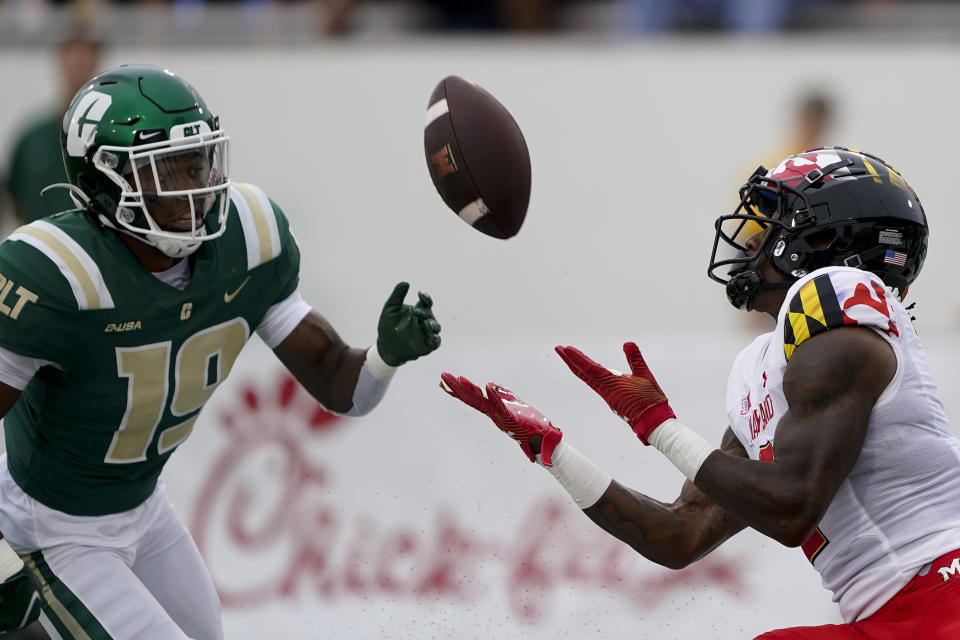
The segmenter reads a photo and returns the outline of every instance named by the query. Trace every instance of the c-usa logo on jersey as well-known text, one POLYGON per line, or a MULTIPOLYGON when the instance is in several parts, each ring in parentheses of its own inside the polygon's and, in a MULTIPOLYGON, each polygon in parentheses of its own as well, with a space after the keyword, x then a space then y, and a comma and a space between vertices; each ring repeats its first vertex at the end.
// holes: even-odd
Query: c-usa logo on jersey
POLYGON ((70 118, 69 122, 64 122, 67 135, 67 151, 70 156, 79 157, 84 156, 96 133, 101 118, 112 103, 112 96, 98 91, 91 91, 81 97, 77 104, 68 114, 70 118))

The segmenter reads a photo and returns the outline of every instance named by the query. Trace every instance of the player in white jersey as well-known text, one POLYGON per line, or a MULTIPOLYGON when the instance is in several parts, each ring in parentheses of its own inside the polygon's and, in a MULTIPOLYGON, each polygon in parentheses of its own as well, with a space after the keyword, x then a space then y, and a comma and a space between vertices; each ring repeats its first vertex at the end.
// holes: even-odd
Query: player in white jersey
POLYGON ((443 373, 441 386, 449 393, 492 418, 499 428, 518 441, 528 457, 546 467, 594 522, 658 564, 678 569, 700 559, 747 525, 788 546, 800 546, 839 606, 846 624, 785 629, 760 635, 763 640, 854 638, 880 640, 960 638, 960 441, 951 434, 924 351, 901 300, 924 263, 928 232, 926 218, 916 194, 895 170, 878 158, 861 152, 837 147, 812 150, 786 158, 769 172, 760 167, 741 190, 741 204, 733 214, 719 217, 708 275, 724 285, 735 307, 768 313, 777 319, 776 330, 758 337, 738 355, 728 381, 727 408, 730 425, 718 450, 679 421, 634 343, 623 345, 631 371, 626 375, 598 364, 573 347, 556 347, 563 361, 626 421, 644 444, 655 446, 689 478, 674 504, 663 504, 617 483, 563 440, 560 430, 505 388, 491 383, 483 391, 465 378, 443 373), (738 249, 737 257, 719 258, 726 245, 738 249))

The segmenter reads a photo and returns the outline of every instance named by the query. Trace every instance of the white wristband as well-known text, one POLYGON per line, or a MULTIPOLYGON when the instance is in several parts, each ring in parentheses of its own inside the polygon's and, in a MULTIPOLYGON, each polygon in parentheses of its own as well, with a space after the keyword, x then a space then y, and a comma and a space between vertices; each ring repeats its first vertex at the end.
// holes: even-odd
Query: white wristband
POLYGON ((353 417, 366 415, 381 401, 397 368, 385 363, 374 345, 368 349, 364 362, 359 373, 352 397, 352 407, 345 415, 353 417))
POLYGON ((701 436, 675 419, 671 417, 653 430, 648 438, 650 444, 663 453, 692 483, 701 465, 715 448, 711 445, 701 436))
POLYGON ((570 495, 579 508, 585 509, 595 504, 602 496, 612 481, 612 477, 598 468, 589 460, 573 447, 561 440, 552 453, 553 466, 545 467, 557 480, 570 495))
POLYGON ((380 355, 375 343, 368 350, 366 354, 365 365, 368 366, 370 371, 373 376, 381 380, 389 380, 397 370, 397 368, 386 363, 380 355))
POLYGON ((21 558, 16 554, 5 540, 0 537, 0 582, 3 582, 22 569, 24 564, 21 558))

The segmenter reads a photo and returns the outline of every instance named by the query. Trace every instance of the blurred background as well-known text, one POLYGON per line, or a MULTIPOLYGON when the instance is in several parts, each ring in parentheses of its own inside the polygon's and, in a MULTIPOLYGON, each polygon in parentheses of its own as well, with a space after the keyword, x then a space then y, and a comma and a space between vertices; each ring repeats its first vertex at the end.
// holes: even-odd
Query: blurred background
POLYGON ((0 224, 5 232, 65 204, 37 191, 63 178, 56 133, 69 96, 95 71, 126 62, 167 66, 196 86, 232 138, 231 179, 260 185, 286 211, 301 246, 303 295, 355 346, 372 342, 382 301, 401 278, 433 294, 445 344, 436 354, 403 367, 375 413, 355 421, 322 415, 292 384, 270 352, 254 339, 163 474, 170 493, 205 556, 221 592, 227 638, 349 638, 750 638, 770 628, 840 621, 836 608, 803 555, 747 530, 682 573, 659 568, 593 527, 545 472, 525 462, 512 442, 436 388, 441 370, 504 383, 551 418, 569 441, 625 484, 672 502, 683 479, 660 455, 645 449, 552 352, 555 344, 573 344, 610 367, 623 367, 621 342, 636 340, 683 420, 716 443, 726 427, 724 385, 734 355, 772 322, 735 311, 705 274, 717 216, 734 209, 738 188, 756 167, 811 146, 834 143, 873 152, 897 167, 918 193, 931 223, 928 263, 909 297, 950 418, 960 425, 960 297, 951 247, 960 230, 952 192, 956 170, 960 3, 880 0, 508 0, 104 1, 0 0, 0 224), (496 95, 518 120, 531 150, 533 189, 527 221, 518 236, 504 243, 478 234, 443 206, 426 172, 421 137, 427 98, 438 81, 450 73, 469 77, 496 95))

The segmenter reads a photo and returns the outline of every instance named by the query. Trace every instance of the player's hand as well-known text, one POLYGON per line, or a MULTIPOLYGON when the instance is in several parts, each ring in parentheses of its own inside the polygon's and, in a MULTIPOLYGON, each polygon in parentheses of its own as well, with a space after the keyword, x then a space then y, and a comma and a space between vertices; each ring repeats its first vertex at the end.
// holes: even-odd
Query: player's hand
POLYGON ((534 447, 538 448, 541 461, 544 466, 552 466, 552 454, 562 437, 562 432, 551 424, 545 416, 519 399, 509 390, 492 382, 487 384, 485 392, 464 377, 458 377, 443 371, 440 386, 444 391, 491 418, 498 428, 519 443, 522 450, 532 462, 536 462, 534 447))
POLYGON ((585 382, 605 400, 614 413, 627 422, 642 442, 647 445, 650 433, 666 420, 676 417, 666 397, 647 366, 636 344, 628 341, 622 346, 632 373, 628 375, 599 365, 576 348, 568 346, 557 346, 556 351, 575 375, 585 382))
POLYGON ((377 350, 384 361, 390 366, 398 366, 427 354, 437 349, 441 342, 440 334, 441 327, 432 312, 433 301, 427 292, 418 292, 419 301, 413 306, 404 304, 404 299, 409 289, 408 282, 399 282, 384 305, 378 324, 377 350))
POLYGON ((0 583, 0 634, 25 627, 39 617, 41 606, 37 586, 32 575, 25 566, 0 583))

